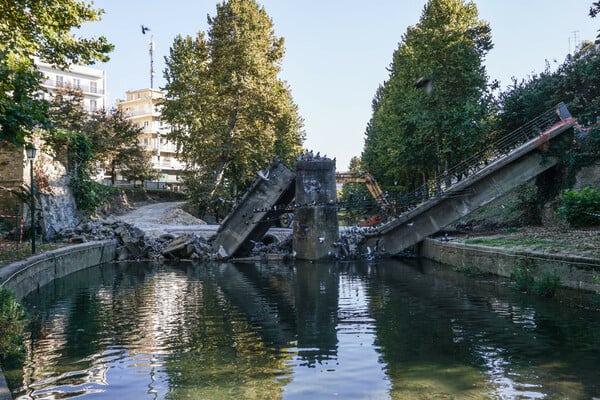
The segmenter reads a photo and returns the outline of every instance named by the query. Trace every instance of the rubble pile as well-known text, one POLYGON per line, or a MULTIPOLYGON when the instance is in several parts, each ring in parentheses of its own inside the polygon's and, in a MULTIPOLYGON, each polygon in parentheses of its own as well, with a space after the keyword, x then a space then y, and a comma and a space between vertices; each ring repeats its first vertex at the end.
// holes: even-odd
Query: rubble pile
MULTIPOLYGON (((118 243, 116 259, 120 261, 137 260, 186 259, 206 261, 224 258, 217 249, 214 249, 210 241, 201 236, 187 233, 178 236, 168 233, 155 237, 145 235, 144 231, 126 222, 110 219, 112 220, 97 220, 84 223, 72 228, 64 229, 57 233, 56 240, 74 244, 95 241, 116 239, 118 243)), ((279 254, 282 258, 291 252, 292 242, 291 237, 279 243, 265 244, 261 242, 255 242, 250 256, 262 258, 267 254, 279 254)))
MULTIPOLYGON (((181 259, 205 261, 218 260, 228 256, 214 246, 212 241, 201 235, 190 233, 175 234, 165 233, 158 236, 146 234, 143 230, 131 224, 115 218, 109 218, 90 221, 59 231, 56 237, 58 241, 75 244, 91 241, 109 240, 113 239, 118 241, 117 253, 116 257, 118 261, 137 260, 148 260, 181 259)), ((377 250, 360 246, 366 236, 373 228, 356 226, 342 230, 339 241, 334 243, 335 251, 330 254, 332 258, 343 261, 361 259, 372 260, 376 258, 377 250)), ((252 241, 252 248, 247 257, 260 260, 277 259, 287 260, 294 257, 292 233, 287 236, 283 235, 273 241, 273 237, 261 241, 252 241)), ((164 215, 161 219, 165 221, 177 223, 183 225, 204 224, 200 220, 179 209, 175 209, 164 215)))

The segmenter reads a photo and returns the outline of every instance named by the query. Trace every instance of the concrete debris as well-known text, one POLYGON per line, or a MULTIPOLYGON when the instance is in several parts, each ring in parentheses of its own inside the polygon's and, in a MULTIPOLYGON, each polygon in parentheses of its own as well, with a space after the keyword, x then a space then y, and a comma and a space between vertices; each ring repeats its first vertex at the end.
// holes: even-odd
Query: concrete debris
MULTIPOLYGON (((96 220, 80 224, 73 228, 64 229, 57 233, 57 240, 66 243, 82 243, 90 241, 107 240, 113 239, 118 241, 116 260, 120 261, 130 261, 145 260, 182 259, 206 261, 226 259, 229 255, 222 249, 216 249, 210 241, 199 235, 187 233, 176 236, 170 233, 164 234, 158 237, 146 236, 142 230, 128 223, 118 220, 96 220)), ((264 244, 260 242, 255 242, 251 255, 262 257, 266 254, 277 254, 283 257, 291 252, 291 237, 279 243, 264 244)))
MULTIPOLYGON (((167 233, 157 237, 145 235, 144 231, 126 222, 115 219, 102 220, 98 219, 81 224, 73 228, 64 229, 58 232, 56 239, 66 243, 82 243, 90 241, 94 241, 114 239, 118 241, 117 260, 121 261, 146 260, 181 259, 206 261, 226 259, 230 257, 224 249, 215 247, 214 242, 196 234, 186 233, 179 235, 167 233)), ((356 227, 341 230, 339 241, 334 243, 334 251, 330 252, 330 257, 340 261, 361 259, 374 260, 379 256, 376 248, 367 248, 362 250, 360 245, 364 240, 365 234, 369 233, 372 227, 356 227)), ((272 237, 264 241, 252 241, 248 257, 260 260, 269 260, 274 259, 285 260, 294 259, 292 234, 290 229, 290 234, 281 236, 275 241, 272 237)))

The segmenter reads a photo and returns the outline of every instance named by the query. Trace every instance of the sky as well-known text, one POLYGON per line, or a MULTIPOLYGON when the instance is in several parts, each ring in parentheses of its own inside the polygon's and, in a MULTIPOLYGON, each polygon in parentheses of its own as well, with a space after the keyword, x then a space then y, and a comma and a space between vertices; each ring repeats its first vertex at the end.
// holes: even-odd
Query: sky
MULTIPOLYGON (((258 0, 273 21, 275 35, 284 38, 286 51, 279 76, 289 84, 294 100, 305 123, 306 139, 303 147, 337 159, 337 170, 346 170, 352 156, 360 156, 363 148, 365 128, 372 114, 371 103, 376 90, 389 76, 388 68, 407 28, 418 23, 427 0, 258 0)), ((215 16, 217 0, 95 0, 92 5, 105 11, 101 21, 86 23, 76 34, 84 36, 104 36, 116 46, 109 62, 93 66, 105 70, 111 106, 119 99, 125 98, 126 91, 150 87, 150 69, 149 42, 152 35, 155 44, 154 57, 154 89, 164 86, 164 59, 177 34, 195 36, 198 31, 208 32, 207 15, 215 16), (151 30, 143 36, 140 25, 148 26, 151 30)), ((600 25, 600 17, 593 19, 587 15, 593 0, 475 0, 480 18, 490 23, 494 48, 486 55, 485 63, 489 77, 499 81, 503 90, 511 83, 511 78, 525 79, 532 74, 544 71, 547 60, 554 69, 581 41, 594 40, 600 25)))

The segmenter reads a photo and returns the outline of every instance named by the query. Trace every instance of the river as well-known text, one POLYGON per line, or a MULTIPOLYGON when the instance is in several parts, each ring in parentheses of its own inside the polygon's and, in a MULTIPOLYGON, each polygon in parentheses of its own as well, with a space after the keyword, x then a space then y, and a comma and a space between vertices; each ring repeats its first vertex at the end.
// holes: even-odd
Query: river
POLYGON ((184 262, 170 265, 142 263, 110 264, 81 271, 44 287, 25 301, 31 320, 26 339, 27 353, 22 367, 4 369, 16 399, 40 399, 80 397, 94 399, 542 399, 590 399, 600 395, 600 313, 555 299, 546 299, 518 292, 509 281, 489 276, 468 276, 431 262, 384 260, 373 263, 317 264, 298 262, 288 265, 244 263, 193 264, 184 262))

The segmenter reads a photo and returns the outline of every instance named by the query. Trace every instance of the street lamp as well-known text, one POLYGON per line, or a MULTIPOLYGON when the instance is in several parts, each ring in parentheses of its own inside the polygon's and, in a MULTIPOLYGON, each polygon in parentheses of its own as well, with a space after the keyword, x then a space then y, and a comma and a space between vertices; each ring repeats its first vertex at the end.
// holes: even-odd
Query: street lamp
POLYGON ((33 168, 37 150, 31 143, 26 149, 27 158, 30 160, 30 189, 31 201, 30 205, 31 217, 31 251, 34 255, 36 251, 35 234, 35 209, 34 186, 34 175, 33 168))

